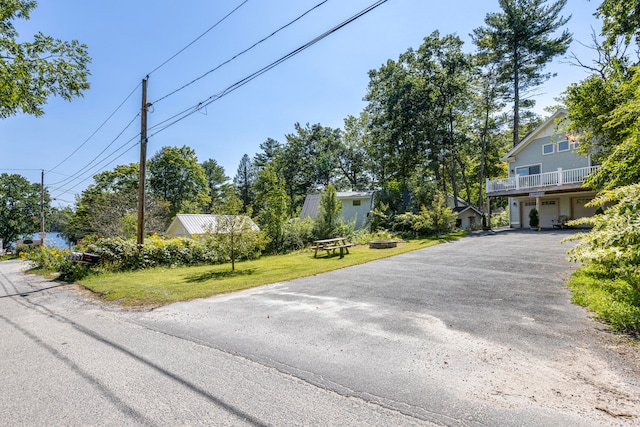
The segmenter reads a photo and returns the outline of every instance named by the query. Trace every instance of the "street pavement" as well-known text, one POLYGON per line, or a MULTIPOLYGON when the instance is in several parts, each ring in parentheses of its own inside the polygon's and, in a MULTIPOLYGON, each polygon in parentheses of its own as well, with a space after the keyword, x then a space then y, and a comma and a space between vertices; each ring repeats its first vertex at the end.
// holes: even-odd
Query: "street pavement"
POLYGON ((20 262, 0 262, 0 425, 318 425, 362 426, 419 425, 520 426, 633 425, 640 422, 640 390, 639 349, 606 332, 585 310, 570 303, 570 294, 564 285, 573 267, 564 254, 571 244, 559 244, 570 232, 505 232, 475 234, 457 241, 329 273, 146 311, 125 310, 93 301, 76 288, 22 273, 20 262))

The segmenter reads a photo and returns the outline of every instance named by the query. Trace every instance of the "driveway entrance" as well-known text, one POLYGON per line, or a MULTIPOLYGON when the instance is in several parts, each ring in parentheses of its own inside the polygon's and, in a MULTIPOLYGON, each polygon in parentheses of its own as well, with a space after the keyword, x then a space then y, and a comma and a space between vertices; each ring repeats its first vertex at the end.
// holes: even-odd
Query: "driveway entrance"
POLYGON ((640 416, 640 374, 638 370, 639 349, 628 348, 597 325, 582 308, 570 304, 570 294, 564 285, 573 267, 565 258, 570 245, 559 242, 571 233, 563 230, 540 232, 510 231, 475 235, 457 241, 333 272, 217 297, 168 306, 137 317, 135 321, 140 325, 236 354, 330 391, 371 402, 426 422, 449 425, 599 425, 640 416))

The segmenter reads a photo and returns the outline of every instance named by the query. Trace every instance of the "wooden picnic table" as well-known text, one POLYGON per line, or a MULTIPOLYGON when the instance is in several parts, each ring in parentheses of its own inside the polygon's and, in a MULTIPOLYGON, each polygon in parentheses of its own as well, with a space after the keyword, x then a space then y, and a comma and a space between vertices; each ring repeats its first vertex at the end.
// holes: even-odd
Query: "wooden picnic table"
POLYGON ((342 237, 336 237, 336 238, 317 240, 313 241, 314 245, 310 248, 315 250, 314 257, 317 257, 318 250, 323 250, 327 251, 327 256, 330 256, 332 251, 334 255, 338 249, 340 252, 340 258, 344 258, 344 250, 348 255, 349 251, 348 248, 354 245, 352 243, 348 243, 346 238, 342 237))

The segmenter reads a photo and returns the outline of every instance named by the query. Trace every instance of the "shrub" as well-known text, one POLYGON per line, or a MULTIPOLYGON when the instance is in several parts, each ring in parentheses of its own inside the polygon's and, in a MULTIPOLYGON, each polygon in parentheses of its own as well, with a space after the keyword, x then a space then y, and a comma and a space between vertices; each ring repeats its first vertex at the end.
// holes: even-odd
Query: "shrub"
POLYGON ((529 213, 529 224, 531 228, 537 228, 539 225, 539 219, 538 212, 536 208, 532 208, 529 213))
POLYGON ((596 264, 600 266, 612 276, 616 275, 634 277, 640 274, 640 183, 604 192, 588 205, 593 206, 602 206, 606 204, 611 204, 601 214, 569 222, 569 225, 576 225, 587 224, 593 227, 590 232, 577 234, 566 240, 578 240, 578 245, 569 251, 571 261, 596 264))
POLYGON ((302 249, 310 245, 310 244, 314 239, 314 227, 315 221, 310 217, 302 219, 291 219, 285 224, 281 250, 283 252, 287 252, 302 249))

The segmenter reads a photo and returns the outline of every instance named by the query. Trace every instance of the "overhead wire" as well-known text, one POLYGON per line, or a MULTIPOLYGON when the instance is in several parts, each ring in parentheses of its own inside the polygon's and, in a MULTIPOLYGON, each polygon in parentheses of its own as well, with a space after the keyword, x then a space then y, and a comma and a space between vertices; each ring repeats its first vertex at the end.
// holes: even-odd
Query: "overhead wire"
MULTIPOLYGON (((119 105, 87 139, 68 156, 54 167, 45 172, 50 173, 54 171, 68 160, 93 138, 120 109, 137 90, 141 85, 143 83, 138 83, 136 86, 119 105)), ((173 55, 151 71, 147 76, 158 70, 175 58, 224 21, 249 1, 245 0, 244 1, 209 28, 173 55)), ((69 181, 73 182, 75 177, 79 175, 98 159, 122 134, 131 124, 135 118, 134 118, 116 138, 101 152, 93 158, 90 162, 77 172, 66 179, 49 185, 58 185, 69 181)), ((140 115, 138 114, 136 118, 140 115)))
POLYGON ((274 36, 281 31, 292 25, 316 9, 328 2, 328 0, 324 0, 317 4, 286 24, 280 27, 267 36, 256 42, 247 48, 238 53, 229 59, 223 62, 196 78, 180 87, 152 102, 152 104, 156 104, 165 99, 185 89, 210 74, 216 71, 225 65, 231 62, 274 36))
POLYGON ((130 139, 119 147, 112 153, 107 157, 100 162, 93 171, 89 172, 88 175, 81 179, 74 185, 72 187, 64 188, 62 186, 49 190, 52 192, 56 191, 60 194, 70 193, 72 189, 76 188, 77 186, 90 179, 94 176, 94 174, 105 167, 110 165, 130 151, 137 146, 139 134, 130 139), (115 157, 109 161, 109 158, 124 148, 133 141, 137 142, 115 157))
POLYGON ((148 137, 150 138, 183 120, 198 111, 234 91, 248 83, 263 74, 298 54, 339 30, 370 12, 388 1, 389 0, 379 0, 346 20, 330 29, 301 46, 259 70, 229 86, 220 92, 211 96, 195 105, 184 110, 170 117, 150 128, 150 129, 159 129, 148 137), (161 126, 166 123, 168 124, 161 126))
POLYGON ((125 98, 118 106, 100 125, 93 133, 70 154, 62 161, 52 168, 45 172, 52 172, 63 164, 68 160, 93 138, 105 125, 122 107, 135 92, 141 84, 140 82, 125 98))
POLYGON ((62 184, 69 181, 74 181, 76 176, 80 175, 95 162, 99 159, 101 155, 111 147, 122 135, 134 122, 140 115, 138 112, 119 133, 109 144, 88 163, 82 168, 73 174, 62 180, 48 185, 57 185, 62 184))
POLYGON ((244 5, 249 1, 245 0, 239 5, 209 28, 188 44, 162 63, 146 75, 150 75, 164 66, 183 52, 205 35, 216 27, 223 22, 244 5))

